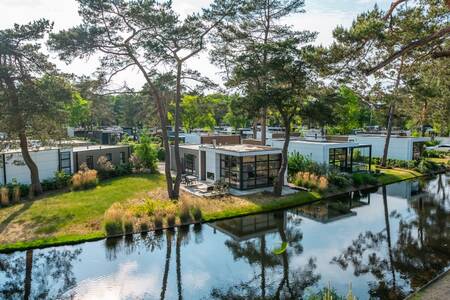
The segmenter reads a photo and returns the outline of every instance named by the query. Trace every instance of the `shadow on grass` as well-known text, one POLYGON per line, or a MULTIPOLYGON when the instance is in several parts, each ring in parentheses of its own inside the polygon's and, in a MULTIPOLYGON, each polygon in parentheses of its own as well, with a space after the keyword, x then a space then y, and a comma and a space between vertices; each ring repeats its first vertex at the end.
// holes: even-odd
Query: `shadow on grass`
POLYGON ((21 208, 10 215, 0 223, 0 233, 4 233, 3 232, 11 222, 22 214, 32 206, 33 202, 32 201, 28 201, 24 203, 24 204, 21 208))

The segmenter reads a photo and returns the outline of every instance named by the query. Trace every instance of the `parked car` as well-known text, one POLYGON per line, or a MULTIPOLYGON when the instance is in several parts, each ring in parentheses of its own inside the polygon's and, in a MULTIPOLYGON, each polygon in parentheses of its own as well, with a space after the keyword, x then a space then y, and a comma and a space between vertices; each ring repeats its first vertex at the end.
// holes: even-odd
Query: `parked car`
POLYGON ((446 152, 450 152, 450 144, 440 144, 438 145, 426 147, 426 150, 433 150, 446 152))

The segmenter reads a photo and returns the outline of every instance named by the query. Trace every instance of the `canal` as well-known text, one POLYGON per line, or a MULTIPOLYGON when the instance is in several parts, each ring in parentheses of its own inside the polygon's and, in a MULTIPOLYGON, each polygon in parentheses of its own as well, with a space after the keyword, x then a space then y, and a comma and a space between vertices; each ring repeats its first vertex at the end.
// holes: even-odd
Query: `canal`
POLYGON ((232 219, 184 228, 65 246, 4 254, 0 254, 0 299, 285 299, 320 299, 316 295, 327 286, 333 289, 336 295, 344 297, 351 291, 358 299, 402 299, 450 267, 450 175, 440 175, 433 178, 401 182, 372 190, 348 195, 292 209, 232 219))

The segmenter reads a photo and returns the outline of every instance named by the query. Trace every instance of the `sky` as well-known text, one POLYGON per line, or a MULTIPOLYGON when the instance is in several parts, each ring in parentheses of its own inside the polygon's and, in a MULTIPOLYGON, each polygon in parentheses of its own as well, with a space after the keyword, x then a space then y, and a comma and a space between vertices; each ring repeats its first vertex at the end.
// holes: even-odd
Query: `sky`
MULTIPOLYGON (((304 29, 319 32, 318 37, 315 44, 329 45, 332 41, 332 30, 339 25, 346 27, 350 26, 354 18, 360 13, 371 8, 377 3, 382 9, 389 6, 390 0, 305 0, 305 13, 287 18, 283 21, 297 29, 304 29)), ((80 23, 81 19, 77 14, 78 6, 76 0, 0 0, 0 29, 10 28, 14 23, 23 24, 41 18, 46 18, 54 22, 54 31, 70 28, 80 23)), ((68 65, 58 60, 56 54, 50 52, 50 57, 63 72, 73 73, 77 75, 90 75, 95 71, 98 64, 95 58, 87 60, 76 60, 68 65)), ((189 62, 188 67, 197 70, 217 83, 221 83, 221 78, 216 67, 209 62, 207 53, 203 52, 189 62)), ((116 76, 113 81, 113 87, 119 87, 126 83, 128 87, 140 88, 144 82, 142 75, 136 70, 131 69, 116 76)), ((203 7, 207 7, 211 0, 173 0, 173 8, 182 16, 198 11, 203 7)))

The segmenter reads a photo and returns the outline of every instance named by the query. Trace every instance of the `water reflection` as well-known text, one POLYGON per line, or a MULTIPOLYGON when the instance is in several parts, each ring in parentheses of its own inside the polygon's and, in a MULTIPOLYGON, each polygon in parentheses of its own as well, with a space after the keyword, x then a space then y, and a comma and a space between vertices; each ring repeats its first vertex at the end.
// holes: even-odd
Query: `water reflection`
POLYGON ((149 299, 307 299, 319 291, 330 282, 340 296, 347 294, 349 282, 359 299, 400 299, 427 282, 450 266, 450 223, 449 176, 442 175, 427 181, 405 182, 371 191, 362 192, 289 210, 232 219, 209 224, 112 239, 78 245, 0 255, 0 299, 128 299, 132 298, 149 299))

